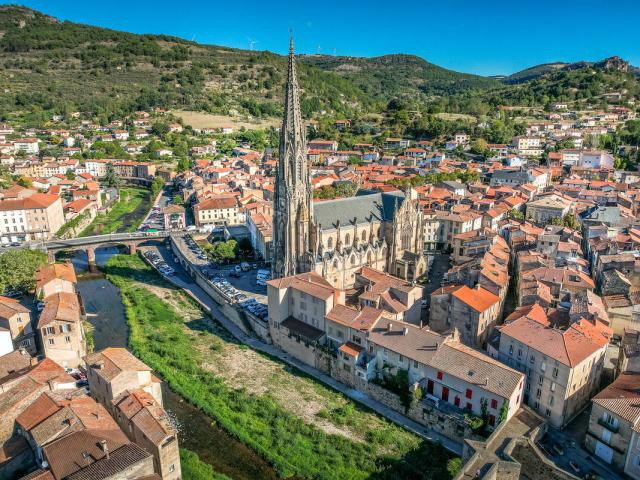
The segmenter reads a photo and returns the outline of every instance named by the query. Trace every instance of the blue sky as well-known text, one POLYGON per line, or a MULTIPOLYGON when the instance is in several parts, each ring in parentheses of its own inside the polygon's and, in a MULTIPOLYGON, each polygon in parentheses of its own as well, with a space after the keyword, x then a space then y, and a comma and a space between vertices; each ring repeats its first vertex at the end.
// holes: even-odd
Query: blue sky
POLYGON ((16 0, 0 3, 19 3, 63 19, 138 33, 166 33, 199 42, 246 48, 253 39, 255 49, 285 53, 288 46, 288 30, 293 29, 297 52, 363 56, 372 56, 393 53, 410 53, 418 55, 433 63, 456 70, 487 75, 510 73, 537 64, 555 61, 597 60, 609 56, 618 55, 640 66, 640 2, 636 0, 509 0, 459 0, 455 1, 407 0, 388 1, 376 0, 283 1, 249 0, 102 0, 16 0))

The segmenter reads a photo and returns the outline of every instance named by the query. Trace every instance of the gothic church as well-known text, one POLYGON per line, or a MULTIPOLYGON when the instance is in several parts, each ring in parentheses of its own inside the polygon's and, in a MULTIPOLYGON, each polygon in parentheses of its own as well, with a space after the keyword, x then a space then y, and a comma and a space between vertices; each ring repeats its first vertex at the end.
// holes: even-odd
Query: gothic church
POLYGON ((346 290, 354 286, 356 271, 365 265, 413 282, 426 271, 426 261, 423 255, 423 215, 414 191, 385 193, 360 192, 354 197, 314 203, 306 148, 305 131, 300 112, 295 60, 291 41, 285 97, 285 112, 280 134, 279 159, 275 178, 273 244, 273 279, 313 271, 321 275, 335 287, 346 290))

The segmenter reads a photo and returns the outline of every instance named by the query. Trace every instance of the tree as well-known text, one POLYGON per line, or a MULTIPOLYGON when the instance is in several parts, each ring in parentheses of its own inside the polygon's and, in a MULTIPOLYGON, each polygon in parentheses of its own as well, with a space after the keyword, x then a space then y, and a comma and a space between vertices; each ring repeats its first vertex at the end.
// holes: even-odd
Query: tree
POLYGON ((19 179, 18 177, 17 184, 19 185, 26 188, 31 188, 32 186, 32 180, 29 178, 22 176, 19 179))
POLYGON ((164 185, 164 180, 159 176, 155 176, 152 182, 151 188, 152 196, 155 198, 162 189, 163 189, 164 185))
POLYGON ((471 145, 471 152, 476 154, 479 155, 485 155, 488 151, 489 150, 487 141, 485 139, 479 138, 475 140, 474 140, 471 145))
POLYGON ((35 273, 38 268, 47 262, 47 255, 39 250, 21 249, 19 250, 12 250, 0 255, 0 292, 10 289, 21 291, 29 291, 35 289, 35 273))
POLYGON ((66 179, 71 180, 71 181, 75 180, 76 176, 75 172, 72 170, 67 170, 65 174, 66 179))
POLYGON ((172 199, 174 205, 184 205, 184 201, 183 197, 179 194, 175 194, 172 199))
POLYGON ((237 243, 235 240, 232 239, 225 242, 218 242, 205 246, 205 250, 211 257, 214 262, 219 263, 227 263, 236 258, 236 252, 235 254, 237 243))
POLYGON ((509 217, 517 219, 522 220, 525 218, 524 213, 516 209, 511 209, 508 213, 508 215, 509 217))
POLYGON ((177 171, 179 172, 183 172, 189 170, 190 166, 190 160, 186 157, 180 157, 178 161, 177 167, 177 171))
POLYGON ((102 179, 102 181, 107 187, 114 188, 118 187, 120 183, 120 178, 116 173, 113 164, 111 163, 107 163, 105 175, 102 179))

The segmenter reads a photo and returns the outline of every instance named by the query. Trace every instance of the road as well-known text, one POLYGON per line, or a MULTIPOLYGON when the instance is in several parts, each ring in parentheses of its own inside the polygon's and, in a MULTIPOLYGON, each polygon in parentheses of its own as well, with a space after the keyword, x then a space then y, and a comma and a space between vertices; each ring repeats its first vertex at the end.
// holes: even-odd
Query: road
POLYGON ((165 228, 162 210, 172 202, 172 192, 170 188, 165 186, 157 200, 153 205, 142 222, 140 228, 144 226, 155 229, 162 230, 165 228))
POLYGON ((601 478, 607 480, 615 480, 623 478, 613 471, 610 466, 606 464, 586 450, 582 445, 588 424, 590 410, 588 407, 580 414, 562 431, 553 428, 549 428, 541 444, 549 455, 546 456, 560 468, 581 477, 587 473, 594 472, 601 478), (554 445, 560 445, 563 451, 562 456, 553 449, 554 445), (581 471, 576 474, 569 462, 573 462, 581 471))
POLYGON ((427 428, 357 390, 350 388, 331 377, 313 368, 290 356, 276 347, 265 343, 244 333, 220 311, 217 303, 206 294, 189 276, 178 263, 173 262, 173 253, 165 246, 155 247, 165 260, 169 264, 176 270, 175 275, 166 278, 176 286, 182 289, 198 302, 238 340, 256 350, 265 353, 282 361, 296 368, 319 381, 342 393, 353 400, 366 406, 380 415, 429 441, 441 443, 448 450, 458 455, 462 455, 462 444, 455 442, 440 434, 427 428))

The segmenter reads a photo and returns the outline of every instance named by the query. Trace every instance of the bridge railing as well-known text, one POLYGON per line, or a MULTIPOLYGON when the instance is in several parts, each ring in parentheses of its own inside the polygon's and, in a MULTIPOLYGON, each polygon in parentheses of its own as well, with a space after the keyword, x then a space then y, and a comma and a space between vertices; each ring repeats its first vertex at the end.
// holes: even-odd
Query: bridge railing
POLYGON ((102 235, 96 235, 84 237, 61 240, 51 240, 47 242, 43 242, 42 247, 47 248, 52 248, 68 246, 88 245, 102 243, 118 242, 130 240, 136 240, 150 238, 155 238, 159 237, 163 238, 169 236, 171 232, 166 230, 161 230, 163 231, 151 232, 114 233, 102 235))

